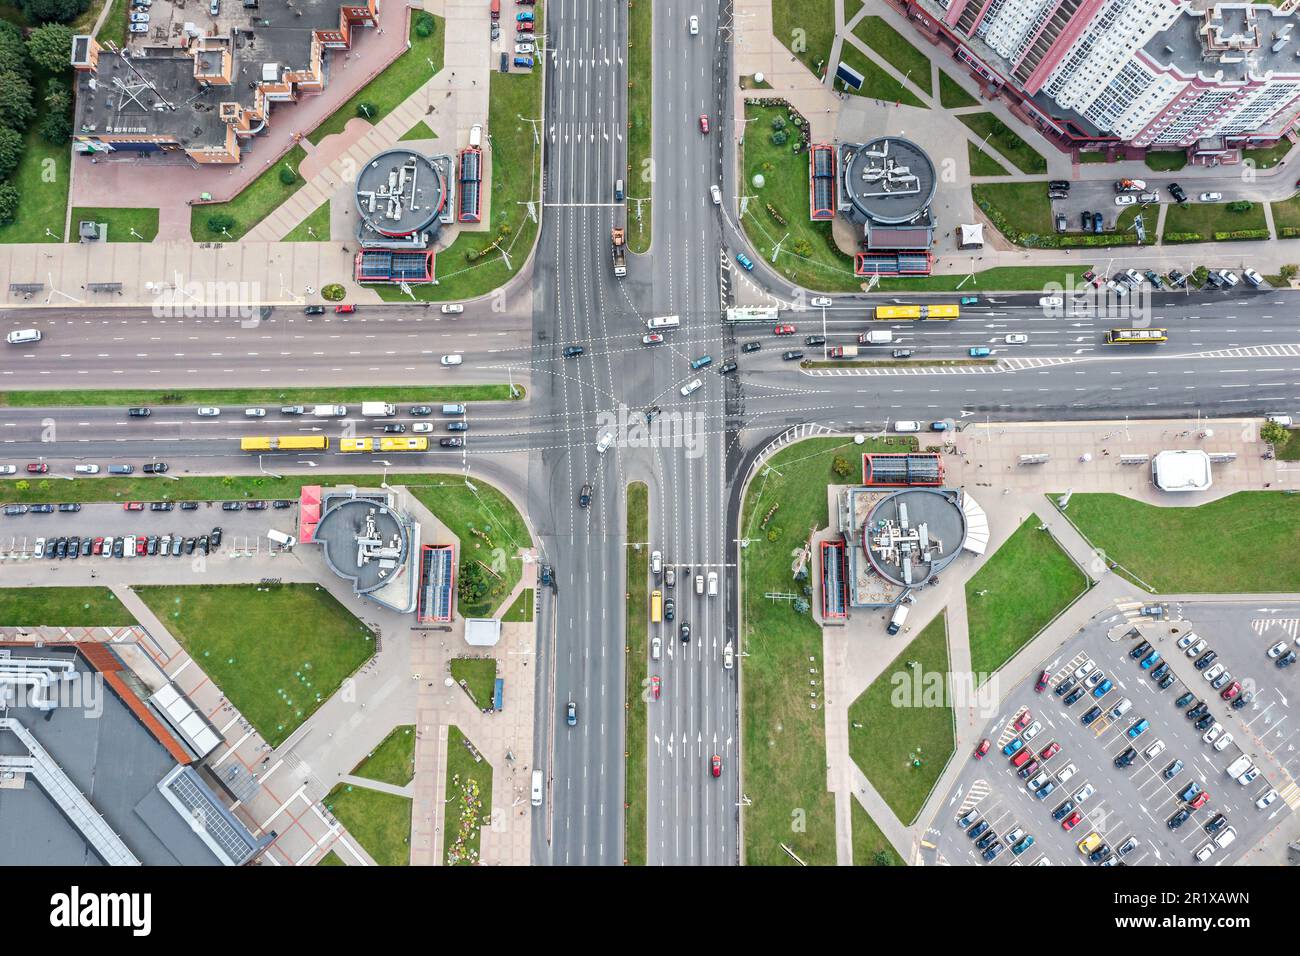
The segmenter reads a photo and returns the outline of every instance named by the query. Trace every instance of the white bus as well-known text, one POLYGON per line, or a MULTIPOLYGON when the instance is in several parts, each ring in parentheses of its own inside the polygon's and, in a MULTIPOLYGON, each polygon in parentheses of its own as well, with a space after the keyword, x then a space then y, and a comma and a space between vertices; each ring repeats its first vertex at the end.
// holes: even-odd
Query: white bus
POLYGON ((654 316, 647 321, 647 326, 651 331, 662 329, 677 328, 681 324, 679 315, 654 316))

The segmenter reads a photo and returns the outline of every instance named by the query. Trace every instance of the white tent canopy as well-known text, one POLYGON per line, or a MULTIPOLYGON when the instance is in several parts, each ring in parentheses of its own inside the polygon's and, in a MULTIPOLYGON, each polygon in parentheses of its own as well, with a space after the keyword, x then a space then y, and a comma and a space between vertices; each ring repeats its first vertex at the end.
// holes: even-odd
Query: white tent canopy
POLYGON ((983 224, 962 224, 959 226, 960 232, 960 240, 959 244, 961 248, 982 248, 984 244, 983 231, 983 224))

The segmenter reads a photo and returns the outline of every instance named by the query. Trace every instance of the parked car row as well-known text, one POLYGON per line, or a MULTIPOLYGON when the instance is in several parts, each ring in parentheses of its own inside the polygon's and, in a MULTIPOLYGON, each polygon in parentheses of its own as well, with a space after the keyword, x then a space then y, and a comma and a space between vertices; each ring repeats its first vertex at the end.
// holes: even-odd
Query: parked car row
POLYGON ((196 549, 205 555, 218 549, 222 538, 222 529, 215 526, 209 534, 187 537, 178 534, 107 536, 77 536, 35 539, 34 548, 35 558, 57 560, 96 556, 110 557, 175 556, 192 554, 196 549))

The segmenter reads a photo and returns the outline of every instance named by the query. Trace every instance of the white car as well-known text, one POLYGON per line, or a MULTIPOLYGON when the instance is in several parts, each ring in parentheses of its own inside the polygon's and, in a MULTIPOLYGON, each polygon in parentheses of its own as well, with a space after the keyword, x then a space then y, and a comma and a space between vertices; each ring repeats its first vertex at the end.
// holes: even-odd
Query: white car
POLYGON ((1028 335, 1023 333, 1013 333, 1005 336, 1005 343, 1009 345, 1016 344, 1025 344, 1028 340, 1028 335))
POLYGON ((1064 302, 1063 297, 1053 296, 1045 296, 1038 299, 1038 306, 1045 308, 1063 308, 1064 302))
POLYGON ((1221 193, 1215 192, 1204 192, 1199 195, 1199 200, 1203 202, 1216 202, 1221 201, 1223 197, 1221 193))
POLYGON ((598 454, 604 454, 611 445, 614 439, 614 432, 605 432, 600 438, 596 447, 598 454))
POLYGON ((35 539, 33 550, 34 556, 37 558, 43 558, 45 554, 46 539, 43 537, 35 539))
POLYGON ((450 354, 441 356, 440 363, 444 366, 460 366, 463 362, 463 356, 456 354, 450 354))
POLYGON ((265 408, 257 407, 252 408, 246 408, 243 414, 247 417, 254 418, 260 418, 265 417, 266 413, 265 408))
POLYGON ((1036 791, 1046 783, 1049 775, 1044 770, 1027 782, 1027 787, 1031 792, 1036 791))
POLYGON ((81 464, 74 467, 74 472, 82 474, 97 474, 100 470, 100 466, 93 464, 81 464))
POLYGON ((1081 680, 1089 674, 1096 667, 1095 662, 1091 659, 1087 659, 1073 674, 1076 680, 1081 680))
POLYGON ((129 27, 129 32, 135 34, 143 34, 148 32, 149 28, 147 24, 141 23, 131 23, 129 27))
POLYGON ((1255 804, 1258 809, 1264 809, 1271 805, 1276 800, 1278 793, 1275 789, 1271 789, 1258 799, 1255 804))
POLYGON ((1040 721, 1035 721, 1022 732, 1021 737, 1026 743, 1038 735, 1042 729, 1042 725, 1040 721))
POLYGON ((442 314, 459 314, 464 312, 464 305, 457 303, 448 303, 441 306, 441 310, 442 314))
POLYGON ((716 184, 710 186, 710 194, 714 205, 721 205, 722 201, 722 196, 720 188, 716 184))
POLYGON ((150 14, 145 12, 132 12, 130 15, 130 22, 133 23, 147 24, 150 19, 150 14))
POLYGON ((196 414, 201 417, 215 417, 220 415, 221 408, 209 406, 196 408, 196 414))
POLYGON ((1189 658, 1194 658, 1200 655, 1207 645, 1204 639, 1199 639, 1193 644, 1187 648, 1186 653, 1189 658))
POLYGON ((1116 206, 1122 207, 1132 205, 1137 202, 1137 196, 1130 194, 1122 194, 1116 196, 1114 200, 1116 206))
POLYGON ((1259 287, 1264 281, 1262 276, 1256 271, 1252 269, 1244 269, 1242 273, 1243 277, 1254 287, 1259 287))
POLYGON ((1203 674, 1206 681, 1211 682, 1224 673, 1225 669, 1224 665, 1220 663, 1216 663, 1203 674))
POLYGON ((653 660, 658 661, 661 659, 662 651, 662 641, 660 637, 655 637, 652 639, 651 654, 653 660))
POLYGON ((1087 784, 1074 794, 1074 801, 1078 804, 1083 803, 1096 793, 1096 787, 1090 783, 1087 784))
POLYGON ((699 19, 697 15, 691 15, 688 20, 688 26, 690 35, 698 35, 699 31, 699 19))
POLYGON ((17 470, 15 465, 0 465, 0 474, 15 474, 17 470))
POLYGON ((433 431, 433 424, 429 422, 416 422, 411 425, 411 431, 414 433, 429 433, 433 431))
POLYGON ((1153 759, 1166 750, 1163 740, 1158 740, 1145 750, 1145 756, 1149 759, 1153 759))
POLYGON ((702 387, 702 379, 696 378, 680 388, 680 394, 684 397, 688 396, 697 390, 702 387))
POLYGON ((1275 659, 1285 654, 1288 650, 1288 645, 1286 641, 1281 641, 1269 648, 1267 653, 1269 658, 1275 659))
POLYGON ((515 54, 530 54, 534 52, 535 48, 533 43, 529 42, 521 42, 515 44, 515 54))
POLYGON ((1214 751, 1221 752, 1229 746, 1233 740, 1233 735, 1230 733, 1225 733, 1217 739, 1214 744, 1214 751))
POLYGON ((664 335, 657 333, 651 333, 642 336, 641 341, 643 345, 659 344, 664 342, 664 335))
POLYGON ((1077 773, 1077 766, 1073 763, 1069 763, 1057 773, 1059 783, 1065 783, 1077 773))
POLYGON ((1181 650, 1185 650, 1198 639, 1195 632, 1190 632, 1177 641, 1177 647, 1181 650))
POLYGON ((1222 726, 1218 722, 1214 722, 1210 727, 1203 735, 1203 742, 1208 743, 1212 743, 1222 734, 1223 730, 1222 726))
POLYGON ((813 307, 830 307, 832 304, 832 299, 828 297, 814 297, 809 301, 813 307))
POLYGON ((1197 862, 1203 862, 1213 855, 1216 849, 1213 842, 1208 842, 1195 852, 1194 856, 1197 862))

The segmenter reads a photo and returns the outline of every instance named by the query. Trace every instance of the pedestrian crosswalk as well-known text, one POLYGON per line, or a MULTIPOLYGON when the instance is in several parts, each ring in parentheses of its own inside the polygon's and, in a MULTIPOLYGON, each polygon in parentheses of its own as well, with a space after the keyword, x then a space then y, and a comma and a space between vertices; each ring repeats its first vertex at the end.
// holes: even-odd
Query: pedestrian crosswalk
POLYGON ((1300 356, 1300 345, 1289 344, 1240 347, 1196 353, 1198 357, 1207 358, 1275 357, 1289 357, 1300 356))
POLYGON ((962 816, 972 807, 976 805, 986 797, 991 791, 991 785, 984 779, 978 779, 973 781, 961 804, 957 816, 962 816))
POLYGON ((1284 619, 1255 619, 1251 621, 1251 628, 1257 635, 1274 634, 1280 633, 1294 641, 1300 631, 1300 618, 1288 618, 1284 619))
POLYGON ((1300 785, 1293 781, 1284 788, 1279 791, 1279 795, 1290 808, 1295 811, 1300 811, 1300 785))

